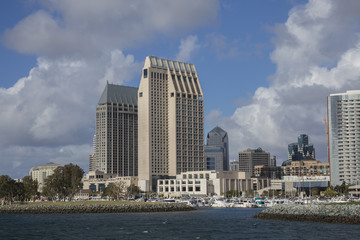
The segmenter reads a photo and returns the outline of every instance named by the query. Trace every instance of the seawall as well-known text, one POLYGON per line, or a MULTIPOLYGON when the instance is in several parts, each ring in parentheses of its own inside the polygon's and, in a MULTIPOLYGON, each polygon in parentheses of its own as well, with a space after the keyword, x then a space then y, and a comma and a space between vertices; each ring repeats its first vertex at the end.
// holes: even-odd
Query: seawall
POLYGON ((300 205, 285 204, 281 205, 277 205, 264 210, 254 216, 254 218, 273 220, 298 221, 309 221, 318 222, 337 223, 356 224, 360 224, 360 205, 300 205))
POLYGON ((18 205, 20 204, 1 206, 0 209, 0 214, 69 214, 92 213, 116 213, 139 212, 163 212, 184 211, 188 211, 195 210, 193 207, 189 206, 184 203, 150 203, 112 204, 101 203, 83 204, 70 204, 26 204, 18 205))

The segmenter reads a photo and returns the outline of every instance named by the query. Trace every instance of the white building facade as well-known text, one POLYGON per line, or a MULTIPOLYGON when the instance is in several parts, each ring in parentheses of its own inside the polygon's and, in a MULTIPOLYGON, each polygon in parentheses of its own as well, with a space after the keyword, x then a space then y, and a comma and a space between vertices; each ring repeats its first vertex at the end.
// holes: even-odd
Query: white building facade
POLYGON ((63 165, 53 163, 51 162, 52 163, 47 163, 47 164, 36 167, 31 168, 29 175, 32 179, 37 181, 38 183, 38 191, 41 192, 45 184, 45 181, 47 177, 53 174, 55 169, 62 166, 63 165))
POLYGON ((331 183, 333 186, 337 185, 341 185, 344 181, 349 184, 355 184, 360 182, 360 90, 348 91, 346 93, 332 94, 328 97, 328 134, 330 170, 331 179, 331 183))

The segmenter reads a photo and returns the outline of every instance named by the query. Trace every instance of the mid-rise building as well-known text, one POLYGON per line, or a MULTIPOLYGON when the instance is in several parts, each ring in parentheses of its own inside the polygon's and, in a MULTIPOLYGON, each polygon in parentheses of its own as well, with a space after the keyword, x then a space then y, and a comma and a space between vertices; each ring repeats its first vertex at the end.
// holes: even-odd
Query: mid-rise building
POLYGON ((99 170, 109 174, 115 174, 119 176, 137 176, 138 172, 138 125, 137 88, 117 85, 107 83, 96 107, 96 122, 95 145, 95 149, 94 160, 90 158, 90 168, 92 171, 99 170))
POLYGON ((354 91, 348 91, 345 93, 332 94, 327 98, 328 113, 327 117, 328 121, 328 148, 331 176, 331 185, 341 185, 344 181, 349 184, 358 184, 360 181, 360 90, 356 90, 354 91))
POLYGON ((268 178, 273 179, 281 179, 283 175, 282 174, 282 167, 278 166, 271 166, 257 165, 255 166, 254 167, 254 177, 268 178))
POLYGON ((309 139, 308 135, 304 134, 301 134, 298 138, 298 142, 296 143, 292 143, 288 145, 288 160, 293 161, 297 161, 305 159, 315 159, 315 149, 313 145, 309 143, 309 139))
POLYGON ((47 177, 53 174, 55 169, 62 166, 62 165, 50 162, 50 163, 36 167, 32 167, 29 173, 29 175, 32 179, 37 181, 38 183, 38 191, 41 192, 45 184, 45 181, 47 177))
POLYGON ((329 163, 327 162, 322 162, 315 160, 301 160, 299 161, 291 161, 288 165, 284 164, 281 168, 282 168, 282 176, 329 176, 330 174, 329 163))
POLYGON ((265 151, 260 148, 256 148, 258 149, 248 149, 242 152, 239 152, 239 171, 248 172, 250 172, 253 177, 254 173, 254 166, 259 165, 269 166, 270 158, 270 153, 265 151))
POLYGON ((204 155, 204 116, 203 95, 197 73, 194 65, 186 63, 148 56, 145 61, 138 93, 139 119, 139 129, 138 144, 141 149, 139 152, 139 187, 144 191, 148 191, 152 186, 152 178, 167 176, 175 176, 181 172, 205 170, 204 155))
POLYGON ((229 170, 229 145, 227 132, 219 127, 216 127, 210 131, 207 135, 207 142, 205 147, 205 151, 206 165, 207 170, 212 170, 225 171, 229 170))

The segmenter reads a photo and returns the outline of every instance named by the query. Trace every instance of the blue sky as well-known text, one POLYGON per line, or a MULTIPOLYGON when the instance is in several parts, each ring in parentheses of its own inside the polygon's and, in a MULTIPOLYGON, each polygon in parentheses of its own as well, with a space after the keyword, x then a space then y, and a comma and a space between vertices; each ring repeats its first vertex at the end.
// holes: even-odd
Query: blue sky
POLYGON ((92 137, 94 133, 95 107, 106 81, 138 87, 143 60, 149 55, 194 63, 197 69, 205 100, 205 119, 206 133, 218 125, 229 133, 231 159, 236 159, 238 151, 260 147, 278 157, 278 164, 287 159, 287 144, 296 141, 298 134, 307 133, 315 147, 317 160, 326 161, 326 137, 323 119, 326 114, 326 98, 329 94, 354 89, 360 89, 359 16, 360 4, 355 0, 338 1, 270 0, 219 1, 215 0, 163 1, 127 1, 15 0, 0 2, 0 97, 2 116, 0 120, 0 174, 8 174, 15 179, 27 175, 31 167, 50 162, 65 164, 70 162, 78 164, 87 172, 88 168, 88 156, 92 151, 92 137))

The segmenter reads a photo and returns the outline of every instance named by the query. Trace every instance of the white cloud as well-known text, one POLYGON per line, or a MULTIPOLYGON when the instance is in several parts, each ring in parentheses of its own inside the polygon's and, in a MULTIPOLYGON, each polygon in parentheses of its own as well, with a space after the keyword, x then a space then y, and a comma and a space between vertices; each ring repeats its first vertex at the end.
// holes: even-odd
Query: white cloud
MULTIPOLYGON (((88 165, 88 156, 92 151, 92 141, 95 124, 95 107, 107 81, 116 84, 125 84, 131 81, 141 73, 142 62, 137 62, 132 54, 123 54, 124 49, 135 49, 161 37, 177 37, 199 26, 210 24, 216 20, 219 6, 218 0, 151 1, 135 0, 106 0, 102 1, 92 0, 52 0, 48 1, 38 0, 42 8, 28 16, 10 29, 6 30, 1 39, 8 47, 22 53, 31 53, 39 56, 37 66, 33 67, 27 77, 20 79, 10 88, 0 88, 1 115, 0 122, 0 174, 9 174, 16 177, 23 177, 31 167, 51 161, 62 164, 71 162, 79 164, 86 170, 88 165)), ((196 48, 196 41, 192 47, 196 48)))
POLYGON ((34 53, 44 56, 52 56, 87 55, 97 53, 107 49, 134 47, 153 39, 158 35, 167 36, 178 35, 205 24, 208 24, 216 20, 219 5, 218 0, 194 0, 172 1, 162 0, 152 1, 134 0, 130 1, 108 0, 101 1, 93 0, 53 0, 49 1, 40 1, 45 8, 32 14, 20 22, 12 29, 7 30, 4 35, 4 42, 11 48, 23 53, 34 53))
POLYGON ((193 52, 200 48, 200 44, 198 44, 198 40, 197 36, 191 35, 184 40, 181 40, 181 42, 179 48, 179 52, 177 55, 176 60, 180 61, 185 62, 189 61, 193 52))
POLYGON ((236 158, 237 152, 250 148, 255 148, 259 146, 277 156, 279 160, 287 160, 287 144, 296 141, 298 135, 304 133, 308 134, 311 142, 315 145, 318 160, 326 160, 326 134, 323 119, 326 115, 326 97, 331 93, 342 92, 353 89, 360 89, 360 40, 358 32, 360 28, 360 20, 358 14, 360 7, 359 1, 351 1, 341 2, 333 0, 325 1, 311 1, 305 5, 296 7, 290 11, 288 21, 275 27, 275 37, 274 42, 275 48, 271 55, 271 59, 278 66, 275 74, 269 78, 269 88, 261 87, 257 89, 250 104, 238 108, 231 117, 218 116, 217 120, 212 117, 211 122, 223 127, 229 134, 231 142, 230 150, 232 158, 236 158))

